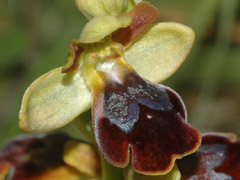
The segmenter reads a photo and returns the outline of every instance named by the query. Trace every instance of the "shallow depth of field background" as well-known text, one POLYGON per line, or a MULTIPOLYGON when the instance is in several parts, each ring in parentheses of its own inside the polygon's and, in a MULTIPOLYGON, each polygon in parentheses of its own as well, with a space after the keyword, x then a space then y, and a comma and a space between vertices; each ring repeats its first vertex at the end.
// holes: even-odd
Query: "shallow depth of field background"
MULTIPOLYGON (((188 25, 193 28, 196 33, 196 40, 193 48, 185 62, 176 73, 162 83, 176 90, 182 97, 186 105, 188 112, 188 121, 194 126, 203 132, 213 131, 228 132, 234 132, 239 135, 240 133, 240 0, 170 0, 166 1, 162 0, 150 0, 160 11, 159 22, 173 21, 188 25)), ((13 137, 18 134, 25 133, 17 128, 18 118, 18 113, 24 91, 32 81, 41 75, 56 67, 64 65, 66 56, 68 52, 67 45, 71 38, 78 38, 81 30, 86 21, 79 11, 75 7, 74 0, 1 0, 0 3, 0 146, 8 139, 13 137)), ((64 130, 71 128, 68 126, 64 130)))

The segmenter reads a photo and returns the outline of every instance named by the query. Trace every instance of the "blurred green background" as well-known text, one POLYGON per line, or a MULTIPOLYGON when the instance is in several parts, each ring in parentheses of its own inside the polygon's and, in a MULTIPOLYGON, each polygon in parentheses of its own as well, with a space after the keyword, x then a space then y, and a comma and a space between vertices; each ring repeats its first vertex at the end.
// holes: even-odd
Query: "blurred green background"
MULTIPOLYGON (((163 84, 167 85, 176 90, 182 97, 187 107, 188 113, 188 121, 203 132, 209 131, 234 132, 240 135, 240 0, 235 0, 151 0, 150 2, 160 9, 160 15, 159 22, 166 21, 173 21, 188 25, 193 28, 196 33, 196 40, 193 48, 190 54, 180 69, 163 84)), ((81 30, 86 21, 79 11, 75 7, 74 0, 1 0, 0 3, 0 145, 7 139, 24 132, 18 129, 17 125, 18 121, 18 113, 24 91, 32 81, 44 73, 56 67, 64 65, 68 51, 67 46, 71 38, 78 38, 81 30)))

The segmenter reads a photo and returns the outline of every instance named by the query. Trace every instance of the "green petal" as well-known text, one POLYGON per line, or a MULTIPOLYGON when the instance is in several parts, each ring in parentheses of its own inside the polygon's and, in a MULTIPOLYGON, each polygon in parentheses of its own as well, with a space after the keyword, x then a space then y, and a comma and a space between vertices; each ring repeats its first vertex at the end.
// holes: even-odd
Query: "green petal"
POLYGON ((80 71, 74 73, 62 74, 61 71, 62 67, 53 69, 53 70, 43 75, 36 80, 29 86, 24 95, 20 111, 19 119, 19 127, 25 131, 34 132, 43 132, 52 130, 63 126, 71 121, 80 114, 85 111, 89 109, 91 105, 91 94, 86 85, 80 71))
POLYGON ((117 15, 122 12, 123 9, 125 4, 125 0, 102 0, 102 4, 103 3, 106 10, 110 15, 117 15))
POLYGON ((91 19, 91 18, 99 16, 112 15, 114 16, 119 14, 122 10, 123 9, 125 4, 125 0, 75 0, 76 5, 78 8, 87 19, 91 19))
POLYGON ((135 5, 135 4, 134 0, 127 0, 126 3, 126 5, 123 11, 124 12, 129 12, 135 5))
POLYGON ((164 80, 174 73, 182 63, 186 57, 190 50, 192 46, 194 41, 195 35, 192 29, 186 26, 176 23, 158 23, 160 24, 153 25, 149 31, 148 31, 139 39, 131 46, 125 51, 125 56, 126 60, 135 70, 138 73, 143 77, 153 82, 159 82, 164 80))
POLYGON ((134 1, 136 4, 140 2, 142 2, 142 0, 134 0, 134 1))
POLYGON ((101 16, 108 15, 108 13, 104 7, 104 5, 101 1, 97 0, 75 0, 76 5, 78 8, 87 19, 90 19, 96 16, 101 16))
POLYGON ((117 16, 107 16, 95 17, 89 21, 83 29, 83 30, 80 36, 79 42, 82 43, 93 43, 99 41, 108 35, 120 28, 126 27, 131 24, 131 17, 127 14, 121 14, 117 16))

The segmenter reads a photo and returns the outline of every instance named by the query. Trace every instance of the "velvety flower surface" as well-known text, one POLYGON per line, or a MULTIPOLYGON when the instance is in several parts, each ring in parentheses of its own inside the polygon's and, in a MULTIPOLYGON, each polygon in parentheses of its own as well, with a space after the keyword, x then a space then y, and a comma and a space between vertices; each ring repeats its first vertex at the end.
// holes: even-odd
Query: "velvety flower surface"
MULTIPOLYGON (((129 163, 130 149, 132 153, 132 163, 135 170, 144 174, 165 174, 173 168, 175 160, 195 151, 201 142, 199 133, 188 124, 184 105, 180 97, 170 88, 150 82, 159 82, 165 79, 175 72, 191 49, 194 39, 194 32, 189 28, 183 25, 175 23, 164 23, 152 24, 159 14, 156 8, 146 2, 135 4, 133 0, 127 1, 126 6, 122 8, 122 4, 116 4, 117 1, 112 1, 112 5, 119 8, 108 15, 104 9, 97 15, 91 11, 91 3, 83 0, 87 5, 83 11, 90 20, 83 29, 79 39, 71 41, 66 65, 48 72, 33 82, 25 92, 20 111, 19 127, 27 131, 36 132, 49 131, 60 127, 70 122, 92 106, 93 126, 96 141, 100 151, 109 163, 115 166, 124 167, 129 163)), ((97 4, 104 1, 95 0, 97 4)))
POLYGON ((202 138, 202 143, 199 149, 194 153, 182 159, 177 161, 182 177, 181 180, 211 180, 215 179, 224 180, 240 180, 240 141, 236 140, 236 136, 232 134, 212 133, 205 133, 202 138))
MULTIPOLYGON (((76 141, 68 136, 64 134, 51 134, 47 135, 43 134, 33 135, 26 135, 17 137, 11 141, 3 147, 0 152, 0 179, 4 179, 4 176, 9 173, 8 178, 10 180, 72 180, 77 179, 81 177, 94 177, 100 175, 100 169, 98 155, 91 146, 82 142, 76 141), (78 146, 83 145, 88 147, 83 149, 78 154, 84 154, 84 156, 88 157, 90 161, 97 162, 94 166, 88 164, 84 158, 79 159, 79 164, 84 163, 85 169, 76 168, 67 162, 65 162, 63 158, 64 154, 65 143, 69 142, 74 141, 78 146), (90 159, 89 154, 91 154, 90 159)), ((65 160, 72 156, 65 153, 65 160)))
POLYGON ((175 160, 196 150, 199 144, 200 140, 199 132, 191 127, 186 121, 186 114, 185 107, 180 97, 174 91, 167 87, 145 81, 133 71, 120 65, 116 65, 113 69, 113 72, 104 73, 105 80, 105 84, 103 88, 95 92, 94 97, 93 115, 96 140, 100 150, 105 158, 113 165, 121 167, 126 167, 129 162, 129 148, 131 149, 132 155, 132 160, 133 168, 138 172, 146 174, 159 174, 168 172, 173 167, 175 160))

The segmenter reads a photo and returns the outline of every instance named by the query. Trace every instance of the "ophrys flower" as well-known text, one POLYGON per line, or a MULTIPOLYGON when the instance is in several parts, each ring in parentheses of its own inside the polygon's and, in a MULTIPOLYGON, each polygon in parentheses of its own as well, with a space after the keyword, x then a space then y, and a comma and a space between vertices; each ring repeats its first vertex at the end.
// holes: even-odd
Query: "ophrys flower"
POLYGON ((151 24, 158 16, 158 10, 146 2, 140 2, 127 13, 123 13, 127 8, 120 8, 122 13, 118 14, 114 13, 97 15, 91 15, 78 40, 72 40, 69 46, 69 55, 67 59, 67 64, 63 67, 55 69, 37 79, 25 92, 21 109, 19 126, 24 130, 36 132, 53 130, 68 123, 92 106, 93 125, 94 135, 100 151, 108 162, 118 167, 126 167, 129 161, 131 148, 133 169, 144 174, 164 174, 170 171, 176 159, 186 155, 196 150, 200 143, 200 134, 187 123, 185 106, 178 94, 169 88, 152 82, 159 82, 165 79, 173 73, 183 61, 191 48, 194 38, 194 33, 189 27, 175 23, 167 23, 151 24))

